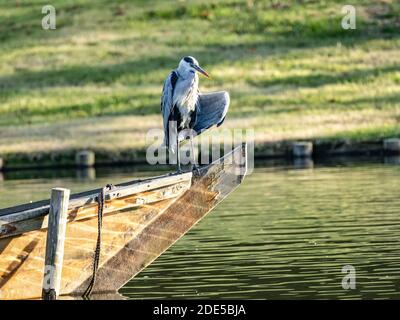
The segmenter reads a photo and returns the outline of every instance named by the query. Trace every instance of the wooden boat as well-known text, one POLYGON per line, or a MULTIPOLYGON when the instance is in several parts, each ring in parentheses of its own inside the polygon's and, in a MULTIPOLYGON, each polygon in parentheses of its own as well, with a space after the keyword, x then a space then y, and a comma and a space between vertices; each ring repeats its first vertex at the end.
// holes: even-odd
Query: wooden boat
MULTIPOLYGON (((243 144, 221 158, 206 166, 201 167, 199 173, 191 172, 166 175, 122 184, 105 193, 105 202, 103 214, 101 252, 96 280, 92 294, 102 294, 113 293, 153 261, 200 220, 241 183, 246 173, 247 159, 246 145, 243 144)), ((40 299, 42 295, 49 207, 49 200, 0 210, 0 299, 40 299)), ((98 189, 71 196, 67 211, 67 220, 60 291, 61 295, 81 296, 91 280, 94 253, 98 231, 98 189)))

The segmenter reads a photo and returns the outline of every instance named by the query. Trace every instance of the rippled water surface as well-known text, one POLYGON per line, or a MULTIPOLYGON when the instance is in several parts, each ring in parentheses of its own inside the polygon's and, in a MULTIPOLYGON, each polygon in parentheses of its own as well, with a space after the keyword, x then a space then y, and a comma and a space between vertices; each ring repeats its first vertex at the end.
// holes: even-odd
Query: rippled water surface
MULTIPOLYGON (((301 169, 290 166, 259 166, 235 192, 156 261, 125 286, 121 291, 124 296, 135 299, 158 298, 258 298, 277 299, 372 298, 400 298, 400 165, 390 163, 362 163, 306 166, 301 169), (353 266, 356 271, 356 289, 346 291, 342 287, 342 268, 345 264, 353 266)), ((100 186, 106 183, 116 183, 129 180, 140 175, 126 167, 122 170, 97 169, 97 179, 92 171, 86 178, 80 174, 72 178, 70 173, 65 173, 63 178, 57 178, 60 174, 49 174, 45 177, 25 179, 23 174, 9 173, 0 184, 0 207, 48 197, 50 186, 63 186, 71 188, 74 192, 100 186)), ((152 175, 156 173, 145 172, 141 175, 152 175)))

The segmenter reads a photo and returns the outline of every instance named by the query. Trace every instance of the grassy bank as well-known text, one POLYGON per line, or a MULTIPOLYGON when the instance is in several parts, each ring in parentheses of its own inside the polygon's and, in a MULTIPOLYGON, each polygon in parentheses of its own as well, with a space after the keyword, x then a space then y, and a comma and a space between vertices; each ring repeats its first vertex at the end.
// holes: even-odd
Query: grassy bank
POLYGON ((213 75, 211 80, 201 79, 201 89, 205 91, 225 89, 230 91, 232 103, 225 126, 231 128, 255 128, 257 143, 279 142, 299 139, 373 141, 400 135, 400 7, 397 1, 351 1, 357 7, 357 30, 343 30, 340 23, 342 16, 341 7, 349 1, 244 1, 234 0, 212 1, 111 1, 100 0, 52 1, 57 11, 57 30, 41 30, 43 0, 17 1, 0 0, 0 155, 6 158, 19 153, 58 152, 86 148, 116 153, 144 147, 145 129, 160 128, 159 101, 163 79, 183 55, 192 54, 213 75))

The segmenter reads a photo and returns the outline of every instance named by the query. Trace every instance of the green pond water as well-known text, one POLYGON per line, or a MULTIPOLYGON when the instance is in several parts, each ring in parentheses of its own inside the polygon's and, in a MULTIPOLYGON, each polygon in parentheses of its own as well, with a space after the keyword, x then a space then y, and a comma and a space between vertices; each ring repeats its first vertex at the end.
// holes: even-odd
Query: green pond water
MULTIPOLYGON (((120 291, 123 296, 134 299, 161 298, 230 298, 273 299, 356 299, 361 298, 384 299, 400 299, 400 159, 392 158, 373 161, 347 161, 324 164, 300 163, 295 166, 291 164, 259 164, 254 171, 239 188, 155 262, 124 286, 120 291), (342 268, 349 264, 355 268, 355 289, 342 289, 342 268)), ((76 192, 112 183, 127 181, 140 176, 151 176, 161 172, 144 172, 139 168, 124 167, 119 169, 101 168, 90 172, 60 171, 7 172, 0 181, 0 208, 49 197, 49 188, 59 186, 70 188, 76 192)))

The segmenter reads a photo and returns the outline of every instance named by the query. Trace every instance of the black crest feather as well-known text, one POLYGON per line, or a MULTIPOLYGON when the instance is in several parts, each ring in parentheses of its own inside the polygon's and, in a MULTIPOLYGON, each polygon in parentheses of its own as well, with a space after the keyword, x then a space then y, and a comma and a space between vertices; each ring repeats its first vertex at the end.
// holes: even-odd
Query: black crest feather
POLYGON ((184 61, 188 62, 189 63, 194 63, 194 61, 192 57, 188 56, 186 56, 185 58, 184 56, 184 61))

